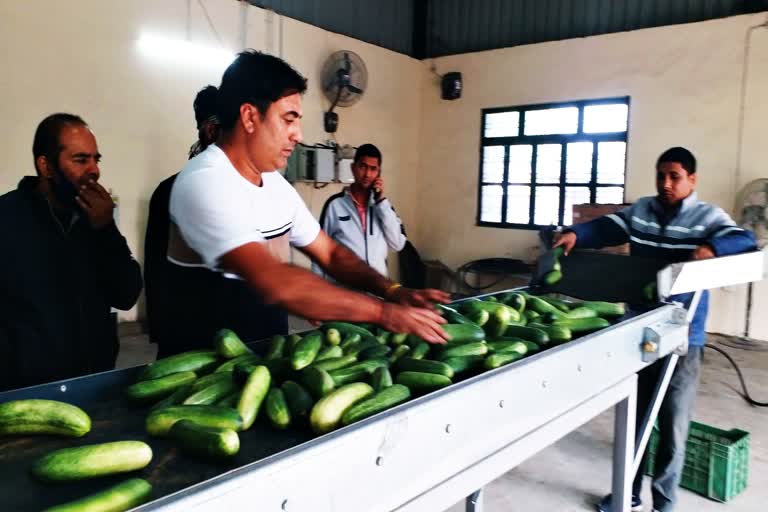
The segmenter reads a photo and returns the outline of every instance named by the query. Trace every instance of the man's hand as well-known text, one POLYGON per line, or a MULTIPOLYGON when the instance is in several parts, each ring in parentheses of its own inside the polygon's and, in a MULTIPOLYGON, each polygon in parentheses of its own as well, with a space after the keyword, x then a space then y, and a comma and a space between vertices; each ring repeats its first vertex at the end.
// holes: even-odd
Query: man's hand
POLYGON ((419 308, 390 303, 384 303, 382 309, 379 325, 391 332, 413 334, 430 343, 437 344, 446 344, 447 340, 447 335, 439 325, 447 322, 444 318, 434 311, 424 308, 419 308))
POLYGON ((450 300, 450 294, 436 289, 415 289, 399 287, 386 297, 390 302, 394 302, 403 305, 432 309, 434 303, 448 303, 450 300))
POLYGON ((711 246, 707 244, 703 244, 695 249, 692 256, 692 260, 701 260, 714 258, 717 256, 711 246))
POLYGON ((98 230, 110 224, 113 220, 114 203, 110 195, 107 190, 93 179, 89 179, 85 184, 80 187, 79 195, 76 197, 76 201, 88 218, 92 227, 98 230))
POLYGON ((570 231, 569 232, 556 234, 556 237, 552 248, 562 247, 566 256, 569 254, 576 244, 577 238, 576 234, 570 231))
POLYGON ((373 182, 372 187, 374 191, 374 198, 377 202, 384 199, 384 184, 383 179, 380 177, 373 182))

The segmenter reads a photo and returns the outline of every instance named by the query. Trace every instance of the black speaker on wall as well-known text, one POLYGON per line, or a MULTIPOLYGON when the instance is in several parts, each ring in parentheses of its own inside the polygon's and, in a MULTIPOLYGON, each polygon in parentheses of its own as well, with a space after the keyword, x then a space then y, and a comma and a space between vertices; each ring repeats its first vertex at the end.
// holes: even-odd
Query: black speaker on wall
POLYGON ((462 74, 459 72, 449 72, 442 76, 441 83, 441 98, 445 100, 453 100, 461 98, 462 86, 462 74))

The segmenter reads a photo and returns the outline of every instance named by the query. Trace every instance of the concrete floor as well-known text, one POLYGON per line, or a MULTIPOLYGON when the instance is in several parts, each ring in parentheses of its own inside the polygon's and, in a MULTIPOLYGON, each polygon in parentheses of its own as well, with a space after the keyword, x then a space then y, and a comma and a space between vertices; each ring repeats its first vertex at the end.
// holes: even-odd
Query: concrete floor
MULTIPOLYGON (((609 410, 485 487, 485 512, 595 511, 594 505, 610 487, 612 445, 613 412, 609 410)), ((738 428, 751 432, 750 449, 751 454, 749 484, 744 492, 726 504, 712 501, 681 488, 678 510, 682 512, 755 512, 768 510, 768 409, 751 407, 738 395, 741 391, 735 371, 723 356, 713 351, 706 351, 694 419, 724 429, 738 428)), ((716 336, 710 336, 709 343, 716 343, 730 354, 740 366, 754 399, 768 402, 768 353, 735 349, 719 344, 716 336)), ((122 337, 118 366, 125 367, 143 364, 154 359, 156 348, 148 343, 145 336, 122 337)), ((642 499, 650 512, 650 482, 647 478, 642 499)), ((463 501, 445 512, 459 512, 464 510, 463 501)), ((299 323, 291 323, 295 330, 304 327, 299 323)))

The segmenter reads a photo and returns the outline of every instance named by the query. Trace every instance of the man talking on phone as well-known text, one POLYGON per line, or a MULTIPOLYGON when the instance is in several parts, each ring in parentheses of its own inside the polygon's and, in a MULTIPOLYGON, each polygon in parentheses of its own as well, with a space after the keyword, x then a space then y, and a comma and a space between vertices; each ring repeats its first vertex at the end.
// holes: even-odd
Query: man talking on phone
MULTIPOLYGON (((321 228, 333 239, 348 248, 369 265, 384 276, 388 277, 387 258, 389 249, 396 251, 402 250, 406 242, 406 238, 401 221, 384 192, 384 182, 381 176, 382 164, 382 156, 380 150, 372 144, 363 144, 356 151, 352 166, 354 183, 329 198, 323 207, 320 219, 321 228)), ((312 265, 315 272, 324 276, 322 269, 317 265, 312 265)))

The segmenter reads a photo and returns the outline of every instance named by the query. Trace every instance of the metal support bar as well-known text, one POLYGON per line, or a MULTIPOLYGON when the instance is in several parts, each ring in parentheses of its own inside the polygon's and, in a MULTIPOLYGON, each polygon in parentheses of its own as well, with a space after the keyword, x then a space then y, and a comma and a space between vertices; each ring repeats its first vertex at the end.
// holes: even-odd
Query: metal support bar
POLYGON ((484 508, 483 505, 483 487, 466 498, 466 503, 465 508, 466 512, 482 512, 484 508))
POLYGON ((668 358, 664 361, 664 367, 662 377, 657 384, 654 392, 653 399, 648 409, 645 413, 641 429, 642 435, 636 444, 632 472, 633 477, 639 469, 642 460, 642 456, 646 448, 652 429, 654 425, 660 408, 676 366, 679 356, 676 354, 670 354, 668 358))
POLYGON ((625 512, 630 512, 631 485, 634 476, 633 467, 634 454, 633 449, 635 434, 636 408, 637 391, 636 386, 630 395, 618 403, 615 408, 614 433, 613 469, 612 486, 612 511, 625 512))

